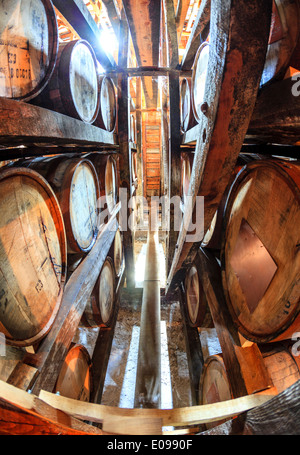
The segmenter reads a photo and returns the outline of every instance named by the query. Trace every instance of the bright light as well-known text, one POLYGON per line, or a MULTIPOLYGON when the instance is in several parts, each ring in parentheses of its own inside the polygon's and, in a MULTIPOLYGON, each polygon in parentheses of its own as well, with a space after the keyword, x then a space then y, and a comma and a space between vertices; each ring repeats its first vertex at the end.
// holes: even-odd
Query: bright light
POLYGON ((115 34, 112 29, 111 31, 107 29, 101 31, 100 39, 100 43, 106 53, 109 54, 113 55, 118 49, 118 42, 116 38, 115 34))

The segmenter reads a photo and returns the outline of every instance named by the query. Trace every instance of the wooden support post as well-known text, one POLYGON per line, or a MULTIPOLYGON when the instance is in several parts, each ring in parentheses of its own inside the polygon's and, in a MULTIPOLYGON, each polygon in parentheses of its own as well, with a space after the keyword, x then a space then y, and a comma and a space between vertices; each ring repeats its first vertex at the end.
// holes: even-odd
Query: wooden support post
POLYGON ((91 393, 91 397, 90 401, 96 403, 101 403, 102 394, 111 350, 117 317, 119 306, 119 296, 117 296, 116 308, 113 320, 109 327, 101 328, 96 342, 93 354, 92 361, 92 366, 93 388, 91 393))
MULTIPOLYGON (((160 307, 160 286, 158 240, 158 232, 156 222, 154 227, 149 220, 149 227, 146 254, 146 261, 143 291, 138 358, 135 397, 135 407, 156 408, 160 408, 161 392, 161 340, 160 307)), ((151 207, 156 216, 156 208, 151 207)), ((150 218, 151 222, 153 220, 152 211, 150 218)))
MULTIPOLYGON (((171 170, 169 180, 169 197, 180 196, 181 174, 180 145, 181 140, 180 135, 179 80, 179 75, 175 73, 169 73, 169 137, 169 169, 171 170)), ((175 69, 179 63, 178 45, 173 0, 164 0, 164 10, 166 27, 168 56, 168 66, 175 69)), ((169 218, 170 216, 169 234, 167 244, 167 255, 168 260, 167 269, 167 273, 169 273, 176 248, 178 233, 175 229, 175 214, 174 205, 170 203, 170 209, 169 218)))
POLYGON ((217 333, 222 351, 224 362, 234 398, 235 398, 273 388, 273 384, 265 365, 262 355, 256 344, 252 343, 249 347, 242 347, 238 332, 233 323, 225 302, 225 298, 222 290, 220 266, 211 252, 200 249, 198 252, 201 271, 199 275, 201 280, 203 289, 206 295, 208 303, 217 333))
MULTIPOLYGON (((47 336, 42 342, 39 347, 36 354, 32 354, 32 358, 37 360, 37 367, 40 373, 33 387, 33 392, 37 394, 42 388, 46 390, 52 391, 65 357, 73 338, 85 308, 87 299, 90 295, 95 284, 112 243, 118 226, 115 214, 105 227, 105 230, 101 231, 92 249, 86 257, 74 272, 70 278, 65 288, 60 309, 53 325, 47 336)), ((119 206, 115 209, 119 210, 119 206)))
POLYGON ((139 196, 143 196, 143 160, 142 137, 142 110, 141 112, 142 104, 142 95, 141 78, 137 76, 136 81, 136 132, 137 136, 136 140, 137 152, 137 177, 138 181, 137 194, 139 196))
MULTIPOLYGON (((118 96, 118 124, 119 146, 120 156, 119 154, 120 176, 120 187, 125 190, 127 196, 124 202, 127 206, 122 208, 122 213, 126 220, 122 219, 125 226, 120 226, 123 231, 123 239, 125 262, 125 274, 127 287, 134 287, 135 280, 134 273, 133 237, 132 232, 128 225, 128 221, 132 210, 128 207, 128 202, 131 196, 131 150, 129 146, 129 115, 130 111, 129 100, 129 84, 127 74, 119 73, 117 86, 118 96)), ((127 66, 129 50, 129 32, 124 11, 122 11, 120 26, 120 34, 123 38, 119 50, 119 64, 122 68, 127 66)))
POLYGON ((198 405, 199 383, 204 363, 204 361, 200 339, 198 329, 189 325, 187 317, 187 311, 183 301, 183 290, 181 286, 180 293, 180 301, 181 313, 183 317, 184 323, 184 330, 186 346, 187 354, 191 385, 192 405, 198 405))

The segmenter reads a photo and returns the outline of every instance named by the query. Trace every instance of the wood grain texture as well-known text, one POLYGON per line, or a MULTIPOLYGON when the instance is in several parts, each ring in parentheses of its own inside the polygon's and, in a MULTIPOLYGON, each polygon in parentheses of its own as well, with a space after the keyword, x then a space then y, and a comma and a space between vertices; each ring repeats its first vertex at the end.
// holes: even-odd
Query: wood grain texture
POLYGON ((112 79, 106 76, 100 76, 99 84, 100 100, 100 104, 99 113, 94 123, 97 126, 106 130, 110 132, 114 131, 116 124, 117 109, 116 90, 112 79))
POLYGON ((225 234, 223 230, 221 259, 222 265, 222 281, 228 307, 235 322, 244 336, 256 342, 265 342, 288 338, 299 328, 299 259, 298 255, 299 233, 291 227, 299 223, 299 175, 299 165, 290 162, 274 160, 258 160, 245 166, 239 174, 232 187, 231 197, 227 200, 224 222, 225 234), (247 243, 242 242, 246 236, 247 243))
POLYGON ((58 376, 54 391, 55 393, 59 392, 63 396, 87 402, 89 401, 92 387, 92 381, 91 360, 88 352, 84 346, 76 344, 70 347, 58 376))
POLYGON ((87 41, 81 39, 59 44, 58 52, 56 65, 51 78, 43 91, 31 101, 34 104, 70 116, 88 123, 93 124, 98 115, 100 106, 99 89, 99 81, 96 56, 92 47, 87 41))
POLYGON ((0 25, 0 35, 1 39, 0 50, 0 65, 1 69, 0 84, 0 96, 28 101, 36 96, 45 87, 52 75, 56 62, 58 47, 58 30, 55 12, 51 1, 46 0, 40 1, 33 1, 25 8, 20 0, 1 2, 0 25))
POLYGON ((71 276, 65 288, 62 301, 61 306, 54 325, 46 338, 39 347, 37 352, 34 357, 37 367, 39 371, 39 375, 32 389, 37 393, 42 388, 52 391, 59 371, 77 328, 85 307, 86 301, 93 288, 111 245, 118 225, 116 221, 116 215, 120 207, 117 206, 114 213, 108 223, 100 230, 96 241, 92 249, 71 276))
MULTIPOLYGON (((268 86, 262 88, 258 95, 247 133, 246 138, 249 142, 256 143, 270 143, 290 145, 299 144, 299 131, 300 123, 299 100, 300 91, 299 90, 299 73, 298 76, 275 82, 268 86)), ((299 154, 296 154, 295 158, 299 158, 299 154)), ((287 154, 282 156, 289 156, 287 149, 287 154)))
POLYGON ((14 144, 52 143, 54 140, 56 145, 63 144, 107 144, 116 145, 117 143, 115 135, 95 126, 87 124, 79 120, 43 108, 18 101, 0 98, 0 144, 11 146, 14 144))
POLYGON ((5 335, 8 342, 26 346, 43 337, 49 330, 59 309, 66 277, 66 237, 62 215, 58 202, 51 188, 43 178, 33 170, 20 168, 3 170, 0 177, 1 197, 1 286, 1 330, 5 335))
POLYGON ((99 29, 85 3, 81 0, 71 0, 67 3, 63 0, 54 0, 53 4, 72 26, 81 38, 87 40, 93 46, 98 60, 105 69, 110 69, 116 65, 113 57, 100 43, 100 38, 101 34, 99 29))
POLYGON ((242 145, 254 106, 263 67, 269 31, 271 15, 271 2, 262 4, 258 1, 251 9, 247 8, 241 2, 223 2, 214 2, 211 7, 210 34, 210 50, 207 81, 204 96, 207 106, 207 111, 202 113, 189 191, 191 202, 189 209, 185 212, 177 243, 178 245, 168 277, 166 292, 177 286, 181 279, 185 268, 190 264, 204 235, 199 232, 199 242, 186 242, 187 228, 190 224, 195 206, 196 196, 204 196, 205 200, 204 225, 204 233, 209 226, 234 168, 240 149, 242 145))
POLYGON ((262 86, 275 80, 282 79, 286 71, 295 48, 298 41, 300 29, 300 6, 298 0, 274 0, 273 3, 270 32, 268 47, 266 55, 266 59, 260 85, 262 86))

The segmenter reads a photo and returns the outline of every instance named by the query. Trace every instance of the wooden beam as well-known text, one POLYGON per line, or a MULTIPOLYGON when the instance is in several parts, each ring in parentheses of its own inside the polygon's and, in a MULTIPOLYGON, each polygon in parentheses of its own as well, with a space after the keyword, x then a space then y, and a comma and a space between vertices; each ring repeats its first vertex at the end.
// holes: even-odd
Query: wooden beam
POLYGON ((24 144, 40 143, 70 144, 102 144, 117 145, 116 133, 111 133, 95 126, 83 122, 65 115, 43 108, 26 103, 4 98, 0 98, 0 144, 8 146, 24 144))
POLYGON ((179 55, 177 33, 175 17, 174 6, 173 0, 163 0, 165 21, 166 26, 167 44, 168 66, 172 68, 177 68, 179 64, 179 55))
POLYGON ((112 154, 116 153, 115 149, 111 149, 111 147, 107 145, 80 145, 80 148, 75 146, 56 146, 52 144, 42 146, 30 145, 19 147, 0 147, 0 161, 11 160, 21 158, 29 158, 43 155, 45 156, 57 154, 81 154, 98 151, 98 152, 107 154, 109 150, 112 154))
POLYGON ((101 423, 111 416, 117 417, 120 421, 125 417, 134 419, 138 427, 139 419, 143 419, 161 418, 163 426, 180 426, 193 425, 221 420, 225 418, 243 413, 263 404, 267 403, 270 399, 274 399, 274 395, 250 395, 235 399, 207 405, 192 406, 170 409, 154 409, 132 408, 121 408, 84 402, 63 397, 45 391, 41 391, 39 398, 52 406, 65 412, 74 417, 93 422, 101 423))
MULTIPOLYGON (((44 338, 37 350, 36 354, 28 355, 28 363, 33 362, 40 373, 32 389, 34 393, 39 393, 41 388, 52 391, 66 354, 76 331, 86 305, 86 300, 90 295, 95 284, 110 247, 113 241, 118 224, 116 220, 116 216, 120 208, 118 203, 108 223, 100 230, 96 241, 92 249, 72 274, 65 287, 60 308, 53 325, 46 338, 44 338)), ((26 367, 26 356, 24 359, 24 367, 26 367)))
POLYGON ((300 120, 300 108, 299 99, 300 93, 299 86, 300 72, 298 76, 275 82, 267 87, 261 89, 257 99, 246 137, 249 140, 272 143, 283 144, 288 144, 292 145, 299 142, 300 120))
POLYGON ((105 69, 109 69, 116 65, 116 64, 111 54, 107 53, 103 48, 100 42, 101 33, 92 16, 85 4, 82 0, 70 0, 67 2, 63 0, 53 0, 54 5, 61 13, 76 31, 81 38, 86 40, 91 44, 100 63, 105 69))
MULTIPOLYGON (((169 92, 169 165, 170 172, 169 177, 169 197, 171 198, 180 194, 181 176, 180 137, 180 113, 179 76, 174 73, 170 73, 168 86, 169 92)), ((179 59, 177 35, 173 0, 163 0, 164 9, 166 40, 167 56, 168 66, 172 68, 177 68, 179 64, 179 59)), ((169 215, 169 229, 167 241, 167 272, 169 272, 171 265, 173 256, 175 252, 178 235, 178 233, 175 229, 175 214, 174 205, 171 203, 169 215)))
POLYGON ((123 4, 125 11, 137 59, 138 66, 157 65, 158 67, 159 43, 160 17, 160 3, 156 0, 149 0, 142 2, 138 2, 135 0, 123 0, 123 4))
POLYGON ((41 434, 56 435, 60 434, 69 435, 100 434, 104 434, 103 431, 82 422, 60 410, 54 408, 37 397, 18 388, 0 381, 0 434, 21 435, 34 435, 41 434))
POLYGON ((199 135, 197 140, 188 194, 188 202, 183 216, 176 249, 171 268, 167 281, 166 294, 172 288, 177 287, 182 280, 186 270, 190 265, 210 224, 234 169, 241 148, 243 144, 254 106, 264 65, 270 26, 272 1, 268 0, 263 6, 259 0, 255 0, 250 10, 239 2, 215 0, 212 5, 210 28, 210 47, 205 96, 207 107, 199 122, 199 135), (193 226, 194 232, 190 230, 191 223, 197 218, 196 207, 196 196, 204 196, 204 214, 198 213, 198 222, 193 226), (196 235, 187 240, 187 233, 196 235))
POLYGON ((188 10, 190 2, 190 0, 179 0, 177 5, 176 12, 176 20, 177 36, 178 42, 180 42, 180 38, 183 28, 186 17, 188 10))
POLYGON ((168 67, 167 62, 162 66, 143 66, 135 68, 118 68, 114 70, 107 72, 107 76, 112 76, 118 73, 126 73, 129 77, 144 76, 167 76, 171 73, 175 73, 179 76, 186 77, 192 77, 192 70, 182 70, 179 68, 174 68, 168 67))
POLYGON ((200 45, 207 37, 209 32, 210 12, 210 6, 211 0, 202 0, 199 9, 187 44, 185 50, 181 63, 181 68, 186 70, 192 68, 194 60, 195 55, 200 45))
MULTIPOLYGON (((117 81, 118 105, 118 125, 119 145, 120 187, 126 191, 127 201, 129 201, 131 194, 131 150, 129 146, 129 117, 130 113, 129 98, 129 83, 127 74, 119 73, 117 81)), ((135 284, 133 244, 133 232, 127 227, 127 222, 131 214, 131 209, 128 207, 122 207, 123 220, 126 224, 123 229, 123 239, 125 262, 125 274, 127 287, 133 288, 135 284), (124 221, 124 214, 126 219, 124 221)), ((120 28, 120 33, 123 38, 120 44, 119 51, 119 56, 118 60, 121 67, 127 67, 128 63, 129 47, 129 30, 125 15, 124 9, 122 9, 120 28)))
POLYGON ((145 99, 146 107, 147 108, 152 109, 152 108, 156 109, 157 108, 158 96, 158 82, 156 78, 146 75, 148 76, 143 76, 141 77, 143 90, 145 99))

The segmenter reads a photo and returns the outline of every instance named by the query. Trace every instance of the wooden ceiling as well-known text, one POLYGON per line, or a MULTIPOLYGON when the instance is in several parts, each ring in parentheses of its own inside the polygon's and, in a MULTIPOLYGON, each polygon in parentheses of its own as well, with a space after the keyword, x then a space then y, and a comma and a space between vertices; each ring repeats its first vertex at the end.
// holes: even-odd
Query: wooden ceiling
MULTIPOLYGON (((173 8, 178 47, 179 64, 184 54, 186 47, 194 25, 201 2, 201 0, 165 0, 72 0, 80 14, 88 15, 92 18, 100 32, 105 31, 107 37, 110 34, 119 40, 119 26, 121 18, 121 14, 123 7, 127 19, 131 36, 131 43, 129 67, 158 67, 166 66, 165 63, 160 61, 161 50, 162 44, 165 39, 163 35, 166 31, 164 24, 162 22, 166 16, 163 12, 168 8, 173 8)), ((59 33, 61 41, 69 41, 79 37, 73 28, 72 23, 75 19, 70 19, 69 11, 74 8, 65 5, 63 9, 61 7, 64 2, 57 0, 53 0, 54 5, 59 7, 60 13, 56 10, 58 17, 59 33)), ((113 56, 116 64, 118 64, 117 48, 113 56)))

